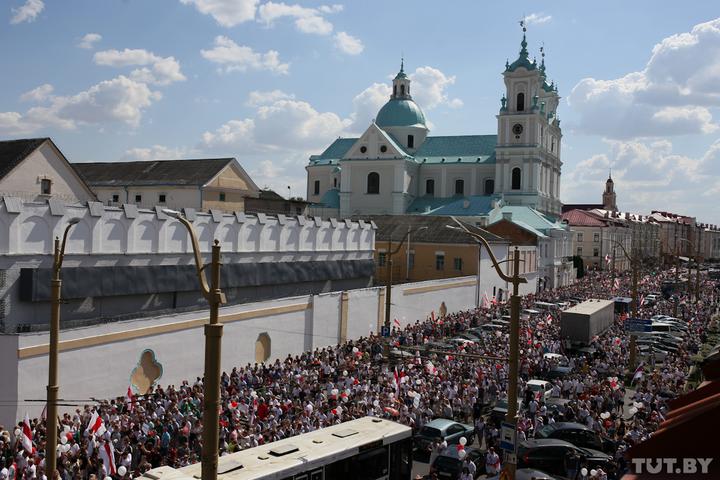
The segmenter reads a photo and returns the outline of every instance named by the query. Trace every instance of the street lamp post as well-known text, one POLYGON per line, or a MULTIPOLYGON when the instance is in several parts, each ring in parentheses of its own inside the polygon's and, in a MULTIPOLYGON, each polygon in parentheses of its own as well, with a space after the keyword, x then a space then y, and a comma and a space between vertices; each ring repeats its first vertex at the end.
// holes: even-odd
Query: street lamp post
POLYGON ((56 236, 54 243, 53 276, 51 282, 51 311, 49 357, 49 372, 47 389, 46 450, 46 470, 48 477, 52 478, 56 470, 57 458, 58 425, 57 404, 59 387, 58 382, 58 363, 60 320, 61 290, 62 282, 60 274, 63 261, 67 237, 71 228, 81 220, 78 218, 71 218, 63 233, 62 242, 56 236))
MULTIPOLYGON (((493 265, 499 277, 505 281, 513 284, 513 293, 510 300, 511 311, 509 365, 508 406, 506 421, 516 426, 516 419, 518 407, 517 400, 518 396, 519 358, 519 326, 520 304, 519 285, 527 282, 527 278, 519 277, 519 249, 515 246, 513 258, 513 276, 508 275, 503 272, 488 243, 482 236, 469 230, 466 225, 455 218, 451 217, 460 226, 445 226, 454 230, 460 230, 469 235, 486 248, 493 265)), ((505 461, 506 471, 510 480, 514 480, 516 468, 515 458, 513 454, 513 461, 505 461)))
MULTIPOLYGON (((391 322, 390 318, 391 312, 392 276, 392 269, 393 265, 392 256, 400 250, 412 231, 413 230, 409 227, 407 232, 403 238, 394 250, 392 250, 392 235, 389 235, 388 240, 387 265, 386 288, 385 318, 384 325, 387 331, 389 332, 391 327, 391 322)), ((389 359, 390 343, 389 344, 389 336, 384 342, 384 355, 387 361, 389 359)), ((427 229, 426 225, 415 230, 415 232, 421 231, 427 229)))
POLYGON ((220 378, 221 374, 221 350, 223 326, 219 321, 219 305, 226 303, 226 298, 220 287, 220 246, 219 241, 215 239, 212 249, 211 276, 209 286, 204 273, 206 266, 203 262, 197 237, 192 224, 178 212, 165 209, 164 213, 178 220, 188 230, 191 240, 201 292, 208 302, 210 307, 210 314, 209 323, 204 325, 205 343, 204 372, 204 396, 202 422, 203 426, 202 437, 201 472, 201 480, 216 480, 218 471, 219 441, 220 378))
MULTIPOLYGON (((687 242, 692 247, 691 242, 686 238, 676 238, 675 245, 675 283, 674 288, 677 288, 679 281, 679 270, 680 248, 679 249, 680 242, 687 242)), ((675 295, 674 306, 674 312, 673 317, 677 317, 677 313, 679 300, 679 296, 675 295)), ((690 275, 690 262, 688 257, 688 278, 690 275)), ((690 284, 688 279, 688 289, 690 284)), ((688 290, 688 294, 690 293, 688 290)))
MULTIPOLYGON (((631 256, 627 251, 623 244, 613 239, 613 252, 615 245, 619 246, 623 254, 629 262, 632 270, 632 282, 633 286, 632 297, 632 312, 633 318, 638 318, 639 301, 638 282, 638 273, 640 260, 637 254, 631 256)), ((630 335, 629 370, 633 372, 636 362, 636 346, 637 336, 633 334, 630 335)))

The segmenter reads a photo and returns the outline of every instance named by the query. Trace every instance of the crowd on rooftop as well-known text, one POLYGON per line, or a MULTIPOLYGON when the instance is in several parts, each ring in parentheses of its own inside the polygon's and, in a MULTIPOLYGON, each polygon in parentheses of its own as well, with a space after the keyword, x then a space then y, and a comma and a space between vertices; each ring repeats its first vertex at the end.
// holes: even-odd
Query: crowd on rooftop
MULTIPOLYGON (((507 398, 508 374, 507 358, 509 354, 508 330, 483 332, 478 341, 461 344, 443 353, 426 353, 425 346, 446 340, 505 314, 508 306, 499 302, 478 309, 432 316, 393 331, 390 339, 397 351, 408 352, 391 362, 383 361, 383 338, 374 335, 264 363, 250 363, 221 374, 222 401, 220 442, 221 456, 367 415, 380 416, 412 426, 416 431, 436 417, 474 423, 480 444, 492 459, 491 469, 497 466, 494 456, 498 449, 499 427, 486 419, 487 406, 507 398)), ((695 305, 682 293, 679 299, 691 332, 675 354, 668 354, 662 363, 646 359, 644 373, 628 388, 624 381, 628 368, 629 340, 619 315, 609 329, 591 340, 592 354, 572 355, 559 333, 559 309, 521 317, 520 393, 524 400, 519 419, 519 437, 530 438, 545 424, 562 421, 579 421, 615 443, 615 470, 595 472, 597 478, 618 478, 624 467, 623 451, 652 434, 666 414, 666 402, 684 389, 693 354, 697 352, 716 304, 709 280, 703 281, 703 291, 709 293, 695 305), (543 399, 527 394, 526 382, 547 372, 554 364, 544 353, 559 353, 569 359, 570 374, 555 381, 552 396, 570 400, 551 410, 543 399)), ((0 430, 0 479, 78 479, 133 478, 162 465, 181 467, 201 461, 203 384, 199 378, 177 385, 155 386, 148 394, 123 397, 84 406, 61 416, 58 470, 53 476, 45 474, 45 420, 31 419, 33 450, 28 453, 17 434, 22 425, 0 430), (95 436, 88 426, 94 412, 102 419, 104 433, 95 436), (114 449, 115 473, 108 461, 106 444, 114 449)), ((570 299, 607 298, 613 283, 607 272, 591 272, 574 285, 523 297, 523 308, 530 308, 538 301, 556 302, 570 299)), ((672 271, 643 272, 639 284, 642 293, 660 292, 660 284, 672 271)), ((654 304, 641 306, 641 317, 672 312, 673 302, 661 299, 654 304)), ((620 275, 620 287, 614 294, 630 291, 630 274, 620 275)), ((434 444, 432 455, 440 454, 444 445, 434 444)))

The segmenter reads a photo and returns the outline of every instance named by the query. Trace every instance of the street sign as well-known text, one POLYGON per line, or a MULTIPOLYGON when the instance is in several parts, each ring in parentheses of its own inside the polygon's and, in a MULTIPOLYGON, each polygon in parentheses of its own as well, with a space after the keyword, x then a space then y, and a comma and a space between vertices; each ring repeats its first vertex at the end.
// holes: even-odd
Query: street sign
POLYGON ((381 329, 381 336, 385 337, 389 337, 390 335, 390 327, 386 326, 382 326, 381 329))
POLYGON ((648 332, 652 331, 652 321, 648 319, 631 318, 625 321, 624 326, 626 331, 637 332, 648 332))
POLYGON ((500 444, 501 449, 513 452, 515 451, 516 434, 515 425, 507 422, 503 422, 501 427, 500 444))

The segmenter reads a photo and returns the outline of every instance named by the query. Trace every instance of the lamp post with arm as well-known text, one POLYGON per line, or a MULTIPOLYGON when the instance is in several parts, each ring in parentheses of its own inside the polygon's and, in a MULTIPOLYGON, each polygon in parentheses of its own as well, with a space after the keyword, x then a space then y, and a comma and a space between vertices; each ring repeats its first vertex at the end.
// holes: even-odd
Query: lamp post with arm
MULTIPOLYGON (((692 248, 692 243, 686 238, 676 238, 675 247, 675 283, 674 288, 677 288, 679 281, 679 271, 680 249, 680 242, 684 242, 688 243, 692 248)), ((677 295, 674 295, 675 298, 674 303, 674 312, 673 316, 677 317, 679 298, 677 295)), ((690 274, 690 268, 689 257, 688 260, 688 278, 690 274)), ((688 286, 689 288, 689 281, 688 286)))
POLYGON ((47 474, 51 479, 56 471, 57 459, 58 424, 57 405, 59 387, 58 382, 58 365, 61 293, 62 282, 60 274, 65 252, 66 241, 71 228, 79 222, 80 218, 71 218, 65 228, 62 237, 62 243, 57 236, 54 241, 53 276, 51 282, 51 312, 49 354, 49 370, 47 390, 46 449, 47 474))
MULTIPOLYGON (((512 277, 503 272, 488 243, 480 234, 470 231, 467 226, 455 218, 451 217, 458 226, 446 226, 446 228, 462 231, 472 237, 485 248, 499 277, 503 280, 513 284, 513 293, 510 300, 511 310, 509 363, 508 408, 505 421, 516 426, 517 420, 518 400, 519 328, 520 304, 519 284, 527 283, 527 279, 519 275, 519 250, 516 246, 514 250, 512 277)), ((506 470, 510 480, 514 480, 515 476, 516 464, 510 461, 505 461, 506 470)))
POLYGON ((221 355, 221 349, 223 326, 219 321, 219 305, 226 303, 226 298, 220 287, 220 245, 216 239, 212 246, 212 256, 210 280, 209 286, 204 271, 207 265, 204 265, 200 252, 199 242, 192 224, 178 212, 165 209, 164 213, 176 219, 188 230, 191 240, 199 284, 203 295, 209 303, 210 309, 209 323, 204 325, 205 341, 204 376, 204 394, 202 422, 203 426, 202 435, 201 473, 202 480, 217 480, 219 449, 219 420, 220 398, 221 355))

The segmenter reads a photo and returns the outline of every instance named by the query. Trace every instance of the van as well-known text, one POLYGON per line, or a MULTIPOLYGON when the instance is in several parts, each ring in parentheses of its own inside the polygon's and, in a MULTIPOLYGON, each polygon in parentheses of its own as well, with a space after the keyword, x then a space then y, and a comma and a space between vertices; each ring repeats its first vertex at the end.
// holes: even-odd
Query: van
POLYGON ((539 315, 541 312, 537 310, 531 309, 526 309, 522 310, 523 315, 524 314, 533 316, 534 315, 539 315))

